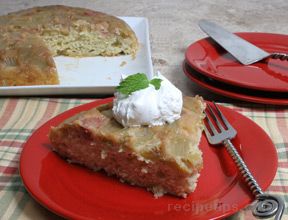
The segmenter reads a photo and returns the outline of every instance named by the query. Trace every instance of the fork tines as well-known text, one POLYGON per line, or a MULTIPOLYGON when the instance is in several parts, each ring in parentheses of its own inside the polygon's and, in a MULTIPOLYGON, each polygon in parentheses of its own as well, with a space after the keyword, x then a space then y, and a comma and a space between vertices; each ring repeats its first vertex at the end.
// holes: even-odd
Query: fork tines
POLYGON ((204 130, 208 139, 209 143, 214 144, 218 144, 222 143, 225 139, 232 139, 236 136, 237 132, 236 131, 231 125, 223 114, 215 103, 213 101, 213 105, 208 103, 207 106, 205 113, 206 113, 206 118, 207 124, 205 124, 205 126, 204 130))
POLYGON ((16 58, 14 57, 5 57, 4 60, 5 64, 9 66, 16 66, 16 58))

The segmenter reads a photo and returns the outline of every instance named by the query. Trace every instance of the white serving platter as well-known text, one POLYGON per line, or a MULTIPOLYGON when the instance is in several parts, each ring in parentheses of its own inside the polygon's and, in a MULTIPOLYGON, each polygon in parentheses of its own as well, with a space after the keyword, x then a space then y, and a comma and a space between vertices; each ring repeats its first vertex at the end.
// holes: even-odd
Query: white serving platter
POLYGON ((130 55, 123 55, 112 57, 101 57, 103 56, 92 57, 76 58, 60 56, 54 57, 60 81, 60 85, 45 85, 0 87, 0 96, 27 96, 50 95, 81 95, 85 94, 96 95, 104 95, 113 94, 115 88, 119 83, 122 74, 128 75, 140 72, 146 74, 150 79, 153 75, 153 69, 151 57, 148 22, 147 18, 141 17, 118 17, 127 22, 134 31, 138 39, 140 46, 135 58, 130 55))

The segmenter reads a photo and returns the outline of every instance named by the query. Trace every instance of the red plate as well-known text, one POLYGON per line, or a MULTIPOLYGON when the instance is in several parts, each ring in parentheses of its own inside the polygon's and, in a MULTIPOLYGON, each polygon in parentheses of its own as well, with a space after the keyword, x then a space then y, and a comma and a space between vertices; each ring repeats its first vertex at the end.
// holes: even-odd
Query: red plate
MULTIPOLYGON (((234 85, 242 87, 260 90, 280 92, 288 92, 288 61, 283 61, 270 59, 247 66, 242 65, 231 56, 227 51, 222 48, 210 38, 205 38, 194 43, 189 46, 186 51, 185 57, 190 66, 208 77, 234 85)), ((273 52, 288 53, 288 36, 286 35, 263 33, 236 33, 236 34, 266 51, 271 53, 273 52)))
MULTIPOLYGON (((109 98, 83 105, 67 111, 54 118, 35 131, 26 143, 22 152, 20 160, 20 172, 24 185, 33 197, 45 207, 59 215, 71 219, 103 219, 107 220, 118 219, 132 220, 136 219, 181 220, 219 219, 231 215, 251 203, 252 198, 230 158, 223 147, 214 148, 209 146, 203 134, 199 148, 203 151, 204 165, 196 191, 184 199, 166 195, 156 200, 151 193, 140 187, 134 187, 120 182, 115 178, 106 176, 103 172, 94 172, 80 166, 69 164, 50 150, 50 145, 47 135, 51 126, 57 125, 65 119, 81 111, 87 110, 104 103, 110 102, 113 98, 109 98)), ((233 142, 238 148, 242 146, 242 155, 262 188, 266 189, 271 183, 277 170, 277 155, 274 145, 264 131, 252 121, 238 113, 225 107, 220 107, 233 126, 238 130, 239 134, 233 142), (266 162, 269 157, 269 163, 266 162)))
POLYGON ((187 77, 192 81, 196 83, 202 87, 221 95, 228 97, 246 101, 257 103, 276 105, 288 105, 288 93, 272 92, 266 92, 249 89, 246 89, 234 86, 214 80, 196 71, 191 67, 184 61, 183 64, 183 70, 187 77))

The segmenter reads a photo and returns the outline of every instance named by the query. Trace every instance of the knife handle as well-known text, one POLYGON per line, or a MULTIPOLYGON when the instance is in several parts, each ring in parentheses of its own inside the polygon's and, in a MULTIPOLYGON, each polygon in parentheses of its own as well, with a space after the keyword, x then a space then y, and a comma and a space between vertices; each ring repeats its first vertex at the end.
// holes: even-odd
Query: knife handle
POLYGON ((288 54, 282 53, 273 53, 269 56, 273 59, 287 60, 286 61, 288 60, 288 54))

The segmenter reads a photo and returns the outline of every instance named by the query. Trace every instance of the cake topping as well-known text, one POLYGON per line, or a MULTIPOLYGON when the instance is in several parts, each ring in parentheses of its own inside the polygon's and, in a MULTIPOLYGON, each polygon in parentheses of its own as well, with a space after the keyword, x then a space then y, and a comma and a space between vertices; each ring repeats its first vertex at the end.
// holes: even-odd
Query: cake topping
POLYGON ((157 76, 153 77, 150 81, 145 74, 139 73, 132 75, 123 78, 116 90, 115 97, 113 104, 113 114, 115 119, 125 127, 137 127, 142 125, 149 126, 155 126, 162 125, 166 123, 171 123, 180 118, 183 103, 182 92, 171 83, 171 82, 158 72, 157 76))

